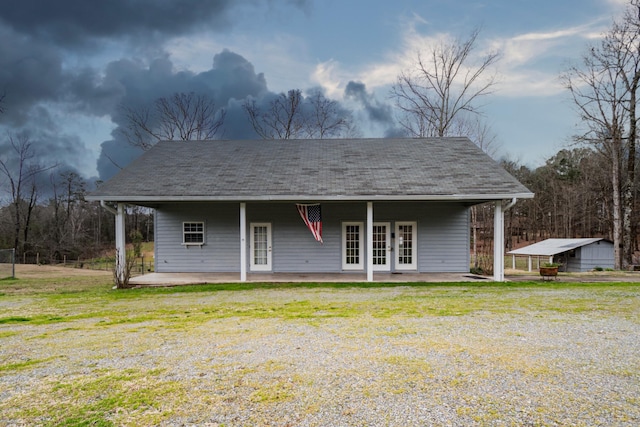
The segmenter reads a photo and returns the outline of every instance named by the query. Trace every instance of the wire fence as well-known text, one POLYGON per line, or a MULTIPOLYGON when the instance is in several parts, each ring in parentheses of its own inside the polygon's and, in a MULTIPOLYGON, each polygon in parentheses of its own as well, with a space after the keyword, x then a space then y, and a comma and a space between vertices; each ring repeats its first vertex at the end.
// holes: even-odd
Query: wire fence
POLYGON ((11 278, 15 278, 15 249, 0 249, 0 279, 11 278))
MULTIPOLYGON (((110 271, 114 271, 115 267, 115 258, 104 258, 86 259, 84 260, 80 258, 72 259, 65 257, 61 259, 53 259, 41 257, 39 253, 28 255, 24 254, 18 262, 25 264, 41 264, 66 267, 71 268, 110 271)), ((134 276, 141 275, 154 272, 154 261, 152 257, 140 257, 135 259, 131 273, 134 276)))

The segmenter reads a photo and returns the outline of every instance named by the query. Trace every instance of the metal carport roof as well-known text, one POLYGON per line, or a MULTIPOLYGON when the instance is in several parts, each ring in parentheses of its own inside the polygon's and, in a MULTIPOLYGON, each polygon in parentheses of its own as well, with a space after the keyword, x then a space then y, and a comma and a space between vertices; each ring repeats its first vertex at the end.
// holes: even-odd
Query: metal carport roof
POLYGON ((600 238, 575 238, 571 239, 567 238, 551 238, 525 247, 508 252, 508 254, 513 255, 546 256, 550 256, 565 252, 606 239, 600 238))

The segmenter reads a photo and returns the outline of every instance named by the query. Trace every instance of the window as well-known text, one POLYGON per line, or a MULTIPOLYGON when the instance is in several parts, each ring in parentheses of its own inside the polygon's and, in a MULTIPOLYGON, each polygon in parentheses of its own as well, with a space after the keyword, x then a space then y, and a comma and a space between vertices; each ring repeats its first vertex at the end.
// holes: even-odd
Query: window
POLYGON ((183 222, 183 245, 203 245, 205 233, 204 232, 204 222, 183 222))

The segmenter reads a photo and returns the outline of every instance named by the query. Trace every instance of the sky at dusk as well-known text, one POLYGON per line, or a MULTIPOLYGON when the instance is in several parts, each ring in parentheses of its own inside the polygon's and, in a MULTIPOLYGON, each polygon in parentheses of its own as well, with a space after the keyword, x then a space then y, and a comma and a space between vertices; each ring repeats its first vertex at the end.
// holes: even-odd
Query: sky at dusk
POLYGON ((484 118, 497 137, 498 157, 507 157, 535 168, 562 148, 568 147, 580 123, 558 77, 583 54, 624 10, 625 0, 424 0, 420 1, 346 0, 125 0, 94 1, 80 0, 22 0, 0 2, 0 93, 5 93, 4 114, 0 115, 0 156, 6 155, 8 135, 27 134, 42 162, 57 162, 91 180, 108 178, 141 152, 128 144, 120 131, 126 124, 121 107, 149 104, 152 100, 178 92, 199 92, 211 96, 227 113, 224 126, 224 139, 256 138, 241 107, 248 96, 259 100, 290 89, 320 90, 353 112, 362 137, 385 137, 398 125, 389 91, 399 73, 415 64, 417 50, 426 51, 440 40, 464 39, 476 28, 481 28, 474 54, 479 57, 493 50, 502 52, 493 72, 499 77, 495 93, 483 99, 484 118))

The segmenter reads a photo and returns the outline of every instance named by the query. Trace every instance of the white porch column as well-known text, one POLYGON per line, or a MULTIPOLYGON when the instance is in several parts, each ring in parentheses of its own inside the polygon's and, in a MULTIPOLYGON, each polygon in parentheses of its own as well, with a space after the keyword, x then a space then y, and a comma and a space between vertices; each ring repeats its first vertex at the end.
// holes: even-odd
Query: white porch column
POLYGON ((372 283, 373 279, 373 243, 373 206, 372 202, 367 202, 367 213, 366 236, 366 242, 367 264, 366 268, 367 274, 367 281, 372 283))
POLYGON ((502 208, 502 201, 496 201, 494 213, 494 261, 493 265, 494 269, 494 281, 500 282, 504 281, 504 220, 502 208))
POLYGON ((240 203, 240 263, 240 280, 244 283, 247 279, 247 268, 246 270, 247 262, 246 233, 246 203, 240 203))
POLYGON ((528 257, 528 271, 531 272, 532 270, 532 258, 530 254, 528 257))
POLYGON ((116 254, 117 258, 116 263, 116 273, 122 284, 124 279, 126 264, 126 256, 125 235, 126 237, 125 228, 125 219, 124 204, 118 202, 115 217, 115 234, 116 254))

